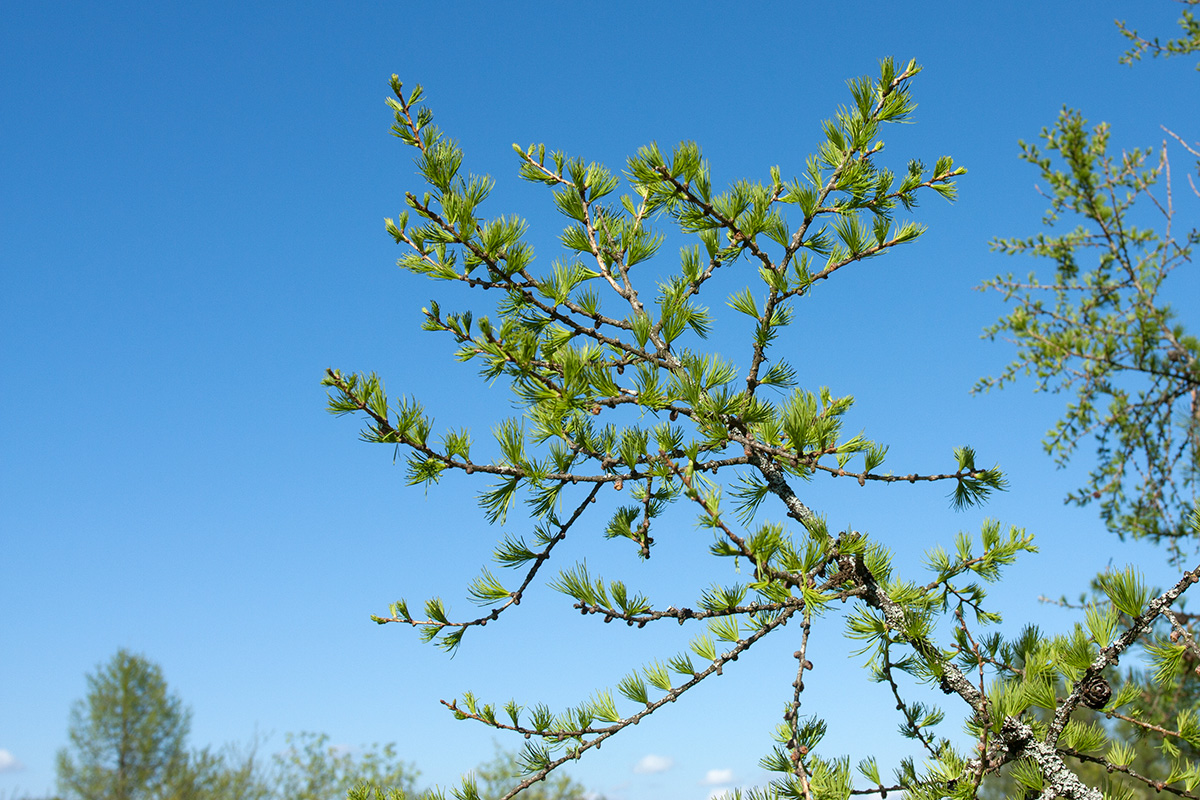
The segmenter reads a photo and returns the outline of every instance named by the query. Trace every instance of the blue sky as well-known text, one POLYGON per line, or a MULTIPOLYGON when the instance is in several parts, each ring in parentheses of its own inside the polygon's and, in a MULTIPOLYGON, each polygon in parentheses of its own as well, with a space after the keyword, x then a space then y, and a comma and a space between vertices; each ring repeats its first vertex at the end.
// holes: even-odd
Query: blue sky
MULTIPOLYGON (((969 170, 954 206, 931 196, 912 216, 931 230, 920 242, 828 282, 793 333, 806 381, 859 399, 850 422, 889 445, 895 471, 942 471, 963 442, 1006 470, 1012 489, 981 510, 950 512, 943 487, 806 486, 806 503, 887 541, 903 569, 918 570, 923 551, 990 516, 1033 530, 1041 546, 992 597, 1013 628, 1028 620, 1066 626, 1072 617, 1036 597, 1078 594, 1106 563, 1137 562, 1160 583, 1170 579, 1161 553, 1108 536, 1092 514, 1060 503, 1087 462, 1057 472, 1039 445, 1064 398, 1032 395, 1029 384, 981 398, 967 393, 977 378, 1000 370, 1011 350, 977 336, 1003 306, 972 288, 998 272, 1031 268, 988 252, 989 238, 1036 233, 1045 204, 1016 151, 1068 104, 1112 125, 1114 147, 1158 145, 1164 125, 1194 138, 1199 126, 1194 65, 1180 60, 1122 67, 1114 17, 1161 35, 1175 34, 1173 2, 1037 3, 630 3, 255 4, 9 3, 0 10, 0 349, 7 377, 0 388, 0 745, 0 792, 49 790, 71 703, 85 693, 84 674, 125 646, 153 658, 195 713, 192 743, 217 745, 267 734, 266 753, 289 731, 324 731, 341 744, 394 741, 430 782, 447 783, 491 754, 491 733, 447 716, 436 702, 472 690, 488 699, 574 703, 643 662, 673 653, 687 631, 646 635, 578 617, 567 599, 543 589, 503 623, 468 639, 453 661, 404 630, 369 623, 393 599, 440 595, 465 612, 465 587, 502 531, 488 529, 460 478, 429 490, 407 488, 389 450, 358 443, 355 423, 325 414, 322 369, 379 370, 394 393, 419 393, 440 424, 488 428, 509 410, 505 387, 482 384, 441 339, 419 331, 420 309, 443 288, 400 271, 381 220, 402 210, 404 190, 420 190, 408 150, 388 134, 387 77, 423 83, 440 125, 464 145, 468 169, 498 180, 485 212, 525 215, 542 265, 557 257, 558 219, 544 190, 519 181, 511 143, 539 142, 618 169, 641 144, 701 143, 717 182, 798 173, 820 138, 820 121, 849 99, 844 80, 876 71, 880 57, 914 58, 926 68, 913 84, 917 124, 886 132, 890 164, 950 154, 969 170)), ((611 798, 703 798, 716 788, 761 782, 758 764, 789 688, 793 642, 778 641, 583 761, 572 774, 611 798)), ((888 697, 857 670, 832 618, 816 633, 808 710, 831 718, 827 754, 878 755, 885 769, 908 751, 890 719, 864 727, 888 697)), ((707 541, 683 515, 647 565, 589 529, 570 552, 646 588, 660 605, 690 601, 725 568, 704 558, 707 541)), ((1175 292, 1193 315, 1197 280, 1183 275, 1175 292)))

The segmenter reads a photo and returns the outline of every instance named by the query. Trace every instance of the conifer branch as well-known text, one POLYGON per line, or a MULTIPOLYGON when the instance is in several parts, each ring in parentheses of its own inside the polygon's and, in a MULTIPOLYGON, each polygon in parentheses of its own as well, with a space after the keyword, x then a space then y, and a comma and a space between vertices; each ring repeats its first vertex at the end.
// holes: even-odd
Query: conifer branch
POLYGON ((635 613, 625 611, 608 606, 578 602, 573 606, 585 615, 595 615, 602 614, 606 623, 616 620, 625 621, 627 625, 641 628, 652 622, 668 619, 676 620, 681 625, 690 620, 701 620, 731 616, 742 616, 763 613, 774 613, 790 607, 799 607, 803 605, 803 601, 797 597, 781 602, 755 603, 732 606, 723 609, 705 610, 696 610, 686 607, 677 609, 672 607, 659 611, 650 611, 635 613))
MULTIPOLYGON (((627 162, 632 195, 604 204, 621 179, 601 166, 532 146, 519 152, 521 177, 550 187, 558 210, 570 220, 560 239, 575 260, 535 270, 524 222, 514 216, 486 220, 476 212, 493 185, 489 177, 461 176, 462 150, 432 125, 432 114, 393 82, 396 135, 413 148, 430 191, 405 197, 420 226, 387 220, 388 233, 408 249, 400 265, 413 273, 477 288, 495 305, 498 323, 468 311, 445 315, 431 302, 424 328, 453 336, 461 360, 479 359, 485 379, 505 378, 515 392, 519 413, 495 429, 499 455, 475 464, 469 432, 453 430, 431 443, 432 419, 407 396, 391 407, 378 377, 326 371, 330 411, 363 417, 363 439, 406 447, 410 482, 434 483, 445 469, 499 478, 480 498, 490 522, 501 520, 520 490, 538 527, 536 545, 509 535, 495 550, 500 564, 521 567, 522 582, 511 592, 486 570, 469 588, 476 602, 496 607, 474 620, 450 621, 439 599, 426 603, 427 619, 414 619, 401 602, 377 622, 404 622, 452 650, 468 627, 484 625, 521 601, 553 551, 609 484, 619 493, 629 481, 631 502, 614 509, 603 535, 632 541, 643 559, 651 553, 651 527, 670 504, 686 499, 700 508, 698 525, 715 534, 711 554, 749 563, 753 581, 704 590, 695 606, 657 610, 619 581, 592 580, 581 561, 549 586, 571 596, 578 612, 640 628, 654 622, 704 620, 711 631, 691 643, 706 668, 697 671, 686 653, 625 677, 617 689, 640 708, 621 714, 608 689, 556 718, 541 704, 528 715, 510 702, 507 721, 469 694, 444 704, 455 716, 529 738, 524 777, 508 798, 673 701, 799 613, 803 620, 793 684, 775 749, 762 764, 781 775, 773 790, 807 800, 904 790, 921 799, 978 793, 985 776, 1018 759, 1032 758, 1045 782, 1044 797, 1097 798, 1063 763, 1081 734, 1065 725, 1089 685, 1088 703, 1098 706, 1098 673, 1147 631, 1159 611, 1180 631, 1164 595, 1140 612, 1130 604, 1132 581, 1110 583, 1112 599, 1134 623, 1116 638, 1116 612, 1088 609, 1088 632, 1051 640, 1032 636, 1011 644, 967 626, 965 609, 974 610, 976 627, 997 621, 979 584, 958 579, 967 573, 991 582, 1020 552, 1035 550, 1025 531, 984 522, 981 556, 963 533, 952 556, 937 547, 927 557, 934 580, 915 582, 894 574, 889 552, 873 538, 849 529, 833 534, 790 484, 818 473, 882 483, 953 481, 956 506, 978 502, 1005 484, 998 469, 979 469, 970 447, 957 448, 955 473, 882 473, 887 447, 841 428, 854 399, 801 388, 795 368, 767 354, 811 284, 922 235, 916 222, 894 228, 893 213, 931 190, 951 199, 960 169, 944 157, 930 171, 914 159, 900 177, 877 165, 880 125, 907 120, 914 107, 907 84, 920 68, 885 61, 877 78, 851 82, 852 105, 825 124, 826 137, 802 179, 785 183, 774 166, 769 184, 742 181, 715 195, 699 146, 684 142, 667 157, 651 144, 627 162), (813 627, 833 600, 849 601, 848 634, 866 642, 876 676, 890 684, 907 735, 919 741, 930 762, 922 771, 906 760, 886 787, 873 762, 859 767, 872 788, 853 790, 843 763, 815 752, 826 722, 800 716, 813 627), (746 253, 756 265, 746 286, 728 304, 756 321, 748 360, 740 369, 693 344, 712 330, 709 309, 698 300, 713 274, 746 253), (979 758, 968 759, 935 733, 942 710, 901 698, 899 671, 963 700, 979 758), (647 225, 660 210, 699 245, 686 248, 652 304, 635 267, 655 254, 663 238, 647 225), (580 482, 591 486, 565 522, 556 516, 562 492, 580 482), (612 291, 632 313, 621 319, 600 312, 612 291), (720 494, 731 486, 739 525, 724 517, 720 494), (939 646, 934 633, 953 614, 950 646, 939 646), (760 505, 769 500, 786 520, 761 522, 760 505), (757 392, 759 385, 787 390, 781 401, 757 392), (1039 707, 1055 713, 1045 730, 1034 719, 1039 707), (1065 678, 1075 686, 1060 702, 1053 689, 1065 678), (714 637, 731 645, 718 654, 714 637)), ((1127 158, 1072 204, 1055 183, 1054 214, 1072 208, 1096 223, 1086 235, 1012 245, 1013 249, 1082 248, 1101 254, 1109 270, 1088 294, 1066 273, 1048 287, 997 279, 996 287, 1014 295, 1057 291, 1091 314, 1154 302, 1159 285, 1144 274, 1186 261, 1188 246, 1158 247, 1124 219, 1136 194, 1149 191, 1137 158, 1127 158)), ((1123 399, 1135 415, 1158 408, 1163 391, 1181 404, 1200 350, 1164 317, 1153 321, 1154 345, 1181 354, 1171 359, 1054 337, 1077 317, 1057 306, 1029 323, 1042 380, 1078 381, 1095 394, 1108 375, 1149 374, 1151 393, 1123 399)), ((1162 464, 1181 464, 1187 454, 1158 424, 1121 439, 1117 448, 1162 448, 1162 464)), ((1089 407, 1058 432, 1063 442, 1108 420, 1089 407)), ((1105 336, 1124 334, 1118 319, 1094 329, 1105 336)))
POLYGON ((1160 614, 1166 609, 1189 587, 1200 580, 1200 564, 1191 571, 1186 572, 1174 586, 1147 604, 1144 611, 1134 617, 1126 630, 1111 643, 1100 650, 1089 668, 1076 684, 1071 694, 1059 704, 1049 725, 1045 741, 1048 747, 1055 747, 1070 716, 1082 699, 1083 688, 1088 678, 1099 675, 1104 668, 1117 663, 1118 659, 1149 627, 1160 614))
POLYGON ((1165 792, 1193 800, 1200 800, 1200 794, 1180 789, 1160 780, 1153 779, 1141 774, 1124 764, 1117 764, 1103 758, 1077 751, 1071 748, 1061 748, 1061 752, 1080 761, 1097 764, 1104 767, 1107 773, 1116 772, 1127 775, 1131 778, 1153 789, 1157 793, 1165 792))
POLYGON ((508 608, 519 605, 526 591, 543 565, 549 558, 554 547, 565 538, 569 530, 595 498, 602 485, 597 483, 565 522, 560 524, 558 533, 548 541, 543 549, 534 555, 532 565, 527 569, 521 584, 502 605, 495 607, 486 615, 469 621, 455 622, 431 619, 418 620, 404 615, 393 614, 388 617, 372 616, 372 620, 380 624, 392 622, 407 624, 417 628, 430 628, 434 629, 453 628, 464 629, 476 626, 482 627, 495 620, 508 608))

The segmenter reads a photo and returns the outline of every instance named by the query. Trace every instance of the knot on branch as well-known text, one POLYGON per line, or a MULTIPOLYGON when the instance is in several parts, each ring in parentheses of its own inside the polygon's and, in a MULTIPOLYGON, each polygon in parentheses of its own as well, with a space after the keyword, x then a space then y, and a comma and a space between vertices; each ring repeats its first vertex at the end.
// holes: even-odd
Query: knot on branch
POLYGON ((1001 735, 1004 741, 1008 744, 1010 752, 1017 754, 1027 746, 1033 739, 1033 732, 1031 728, 1014 717, 1006 717, 1001 726, 1001 735))

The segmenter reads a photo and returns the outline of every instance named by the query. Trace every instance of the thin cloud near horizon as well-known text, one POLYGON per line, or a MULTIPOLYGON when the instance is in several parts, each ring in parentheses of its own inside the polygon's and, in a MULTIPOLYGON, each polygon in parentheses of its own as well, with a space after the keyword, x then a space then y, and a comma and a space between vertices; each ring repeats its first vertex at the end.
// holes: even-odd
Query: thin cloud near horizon
POLYGON ((20 771, 24 769, 24 764, 17 759, 11 752, 5 749, 0 749, 0 773, 10 773, 20 771))
POLYGON ((633 769, 634 772, 640 774, 652 774, 664 772, 672 768, 674 761, 672 758, 653 754, 647 754, 636 763, 633 769))
POLYGON ((726 768, 721 769, 709 769, 701 783, 705 785, 716 786, 722 786, 734 783, 734 773, 732 769, 726 768))

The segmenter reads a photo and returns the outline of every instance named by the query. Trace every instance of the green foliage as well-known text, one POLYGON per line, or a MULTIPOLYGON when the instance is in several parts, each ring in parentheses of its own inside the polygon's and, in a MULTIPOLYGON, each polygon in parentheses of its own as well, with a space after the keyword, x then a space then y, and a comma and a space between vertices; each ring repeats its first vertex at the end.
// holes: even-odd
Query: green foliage
POLYGON ((404 792, 398 789, 389 789, 376 786, 366 783, 360 783, 346 793, 346 800, 412 800, 404 792))
MULTIPOLYGON (((560 239, 567 256, 538 271, 520 219, 481 214, 492 180, 464 173, 461 148, 433 125, 433 114, 393 79, 394 133, 416 151, 416 166, 430 190, 405 196, 409 210, 385 224, 394 241, 408 246, 399 266, 417 274, 494 293, 493 310, 447 313, 430 301, 424 328, 453 338, 461 361, 476 361, 485 380, 507 379, 521 414, 496 426, 494 456, 483 458, 468 431, 456 430, 435 437, 431 418, 416 399, 389 401, 378 375, 326 372, 330 412, 364 416, 363 439, 406 448, 410 483, 434 483, 446 469, 490 476, 478 500, 489 522, 503 522, 522 499, 536 526, 533 540, 507 533, 494 554, 499 565, 526 571, 517 589, 485 569, 467 590, 473 600, 494 609, 477 620, 454 621, 440 598, 426 601, 420 619, 401 600, 375 621, 418 626, 422 637, 453 651, 468 628, 494 619, 517 602, 543 563, 604 487, 629 491, 631 503, 616 507, 604 528, 606 539, 631 543, 643 560, 653 552, 652 528, 670 503, 694 503, 701 527, 713 533, 712 555, 751 565, 752 581, 702 589, 693 607, 657 607, 622 581, 593 577, 584 562, 560 569, 551 586, 571 598, 582 613, 641 627, 662 620, 705 620, 708 629, 684 652, 646 663, 578 705, 554 715, 546 706, 509 703, 505 722, 469 692, 449 707, 458 717, 517 731, 531 740, 520 760, 525 775, 537 779, 712 676, 796 615, 807 626, 837 598, 860 602, 860 635, 880 653, 903 641, 916 644, 920 658, 881 666, 924 674, 945 672, 951 657, 928 642, 940 615, 967 606, 984 624, 997 618, 980 606, 985 594, 967 575, 990 581, 1033 541, 1015 528, 1002 538, 999 523, 988 523, 979 557, 961 542, 957 557, 935 556, 937 579, 924 587, 893 578, 887 552, 861 532, 846 530, 836 536, 796 498, 787 481, 821 472, 866 482, 953 481, 955 507, 978 504, 1005 485, 998 469, 978 468, 970 447, 957 449, 955 470, 944 474, 882 474, 887 447, 845 427, 854 398, 799 386, 797 371, 773 350, 814 285, 845 268, 917 239, 924 228, 894 215, 915 208, 927 189, 951 199, 960 169, 941 156, 930 170, 913 158, 899 176, 880 162, 882 126, 912 119, 909 84, 920 68, 883 61, 878 78, 850 81, 851 102, 824 125, 825 142, 791 181, 773 167, 766 182, 738 181, 722 192, 714 188, 700 146, 686 141, 667 153, 651 143, 626 162, 627 195, 617 196, 621 178, 600 165, 533 145, 515 148, 522 178, 546 186, 567 224, 560 239), (750 318, 753 332, 742 362, 697 348, 712 331, 713 313, 701 301, 715 272, 748 260, 757 283, 735 290, 725 304, 750 318), (698 242, 681 250, 677 272, 658 277, 655 302, 645 302, 630 269, 658 254, 668 221, 698 242), (724 472, 742 529, 734 530, 721 514, 724 472), (772 498, 799 529, 757 519, 772 498), (645 414, 668 417, 647 426, 645 414)), ((780 759, 799 752, 811 785, 836 794, 849 785, 848 762, 811 756, 825 723, 812 720, 781 740, 780 759)), ((918 732, 941 721, 942 712, 929 708, 913 724, 918 732)), ((467 780, 454 796, 477 797, 480 783, 467 780)), ((783 778, 775 788, 786 794, 798 784, 783 778)))
POLYGON ((257 756, 257 744, 243 750, 233 746, 217 751, 207 748, 187 753, 182 765, 172 774, 168 786, 161 788, 156 796, 162 800, 269 800, 276 796, 257 756))
MULTIPOLYGON (((1136 30, 1129 29, 1124 21, 1119 21, 1117 25, 1121 33, 1134 44, 1120 59, 1120 63, 1132 65, 1134 61, 1139 61, 1146 52, 1150 52, 1153 57, 1172 57, 1200 52, 1200 21, 1196 20, 1194 13, 1188 8, 1184 8, 1177 22, 1184 35, 1161 44, 1158 36, 1148 41, 1139 36, 1136 30)), ((1194 6, 1200 4, 1200 0, 1176 0, 1187 6, 1194 6)), ((1195 69, 1200 70, 1200 62, 1195 69)))
POLYGON ((138 800, 151 797, 187 765, 186 739, 190 726, 191 713, 177 696, 170 693, 160 668, 143 657, 123 649, 87 677, 88 696, 72 705, 68 733, 69 746, 58 752, 57 771, 60 792, 68 797, 83 800, 138 800))
POLYGON ((274 794, 282 800, 340 800, 361 784, 369 784, 414 800, 418 797, 416 783, 419 773, 413 765, 400 759, 394 744, 378 745, 354 750, 331 745, 328 735, 312 733, 289 734, 285 738, 285 749, 274 756, 275 782, 274 794))
POLYGON ((1167 167, 1167 153, 1135 149, 1115 157, 1108 152, 1109 128, 1104 123, 1089 131, 1080 112, 1064 109, 1055 126, 1042 132, 1045 149, 1022 143, 1022 158, 1037 167, 1052 202, 1045 220, 1048 227, 1074 221, 1075 227, 1066 232, 992 242, 999 252, 1048 258, 1054 265, 1053 278, 1001 276, 985 284, 1016 306, 985 333, 990 337, 1008 336, 1017 344, 1018 356, 998 377, 981 380, 977 389, 1005 386, 1021 375, 1032 375, 1040 389, 1075 394, 1062 419, 1047 433, 1046 450, 1064 465, 1083 439, 1097 438, 1097 463, 1085 484, 1067 498, 1078 506, 1100 501, 1101 517, 1116 534, 1170 541, 1178 549, 1178 538, 1188 535, 1186 521, 1195 503, 1200 464, 1200 341, 1178 322, 1173 307, 1161 298, 1163 283, 1174 268, 1189 261, 1200 231, 1172 234, 1173 207, 1152 192, 1167 167), (1149 206, 1164 217, 1165 234, 1139 226, 1140 206, 1149 206))
POLYGON ((1097 585, 1112 602, 1116 609, 1128 616, 1133 617, 1141 613, 1149 599, 1149 591, 1137 571, 1132 568, 1128 568, 1120 572, 1108 572, 1097 577, 1097 585))
MULTIPOLYGON (((988 283, 1016 307, 986 333, 1014 340, 1019 356, 997 378, 980 381, 979 388, 1005 385, 1022 374, 1034 376, 1039 388, 1073 393, 1062 420, 1049 432, 1045 448, 1063 465, 1070 460, 1080 443, 1095 436, 1098 456, 1086 483, 1067 498, 1079 506, 1099 501, 1102 520, 1119 536, 1147 537, 1167 544, 1171 562, 1179 563, 1198 534, 1196 496, 1200 467, 1200 343, 1178 320, 1166 297, 1166 277, 1189 261, 1200 234, 1195 226, 1181 228, 1171 190, 1168 148, 1110 154, 1108 125, 1088 128, 1079 111, 1064 109, 1056 125, 1042 132, 1043 148, 1022 144, 1022 157, 1037 168, 1052 203, 1044 221, 1048 228, 1073 222, 1069 231, 994 242, 998 251, 1050 259, 1054 276, 1000 277, 988 283), (1157 216, 1161 228, 1143 227, 1157 216)), ((1026 694, 1035 699, 1038 722, 1066 748, 1076 775, 1114 799, 1149 798, 1165 791, 1191 798, 1200 780, 1195 718, 1200 706, 1200 648, 1196 647, 1194 615, 1164 610, 1190 581, 1189 577, 1165 593, 1147 586, 1138 571, 1128 568, 1097 575, 1091 596, 1069 605, 1082 611, 1083 622, 1071 635, 1029 641, 1003 653, 1015 669, 1026 660, 1026 694), (1141 655, 1120 675, 1106 674, 1091 707, 1105 709, 1107 719, 1100 724, 1065 719, 1054 689, 1081 699, 1097 689, 1100 672, 1123 650, 1141 655)), ((1185 36, 1164 44, 1144 39, 1120 21, 1117 28, 1134 45, 1120 60, 1130 65, 1146 52, 1167 57, 1197 52, 1200 34, 1192 12, 1186 7, 1179 22, 1185 36)), ((1008 777, 1029 788, 1041 789, 1016 769, 1008 777)), ((1200 157, 1182 138, 1168 131, 1189 154, 1200 157)))
POLYGON ((170 693, 160 667, 147 659, 123 649, 87 679, 89 694, 73 706, 68 734, 70 746, 58 753, 57 770, 60 789, 66 798, 185 800, 266 800, 274 795, 257 756, 257 742, 244 749, 235 748, 186 750, 191 714, 179 697, 170 693))

